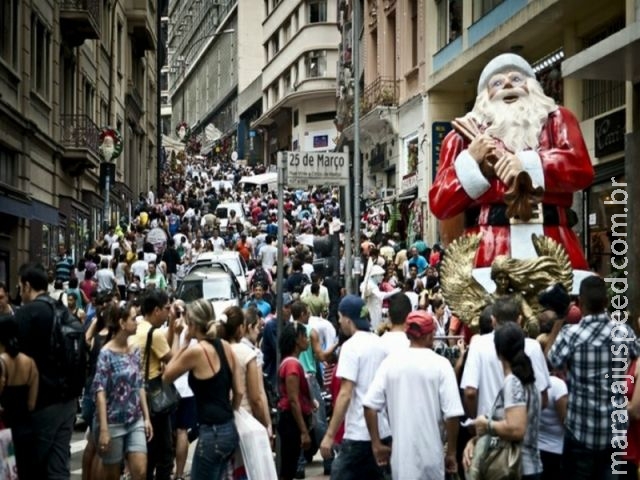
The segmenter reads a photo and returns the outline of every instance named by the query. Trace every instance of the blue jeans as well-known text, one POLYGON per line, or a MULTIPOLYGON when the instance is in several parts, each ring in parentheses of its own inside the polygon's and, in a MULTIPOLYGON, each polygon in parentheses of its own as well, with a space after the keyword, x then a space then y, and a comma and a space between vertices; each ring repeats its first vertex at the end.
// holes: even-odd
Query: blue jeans
POLYGON ((191 476, 192 480, 222 480, 227 470, 228 463, 235 451, 239 443, 239 436, 233 420, 224 424, 218 425, 199 425, 199 437, 193 458, 191 476))
MULTIPOLYGON (((337 455, 334 459, 331 468, 331 480, 381 480, 391 478, 388 467, 382 468, 378 466, 372 451, 372 446, 370 441, 357 441, 344 439, 337 455)), ((391 438, 389 437, 382 440, 385 445, 391 445, 391 438)))

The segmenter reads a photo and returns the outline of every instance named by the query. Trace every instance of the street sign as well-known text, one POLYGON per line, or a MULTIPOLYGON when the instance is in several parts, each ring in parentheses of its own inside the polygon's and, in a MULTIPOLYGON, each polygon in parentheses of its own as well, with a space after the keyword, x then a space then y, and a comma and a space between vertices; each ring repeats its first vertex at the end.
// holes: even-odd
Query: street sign
POLYGON ((349 180, 349 156, 347 153, 325 152, 282 152, 281 161, 284 163, 279 166, 287 171, 285 181, 288 186, 301 187, 305 187, 311 185, 330 185, 343 186, 348 184, 349 180))

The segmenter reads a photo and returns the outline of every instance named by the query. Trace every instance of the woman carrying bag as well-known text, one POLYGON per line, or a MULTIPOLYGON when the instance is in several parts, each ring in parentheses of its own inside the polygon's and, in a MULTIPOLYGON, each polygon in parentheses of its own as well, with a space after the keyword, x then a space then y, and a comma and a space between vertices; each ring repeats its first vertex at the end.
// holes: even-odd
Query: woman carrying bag
POLYGON ((463 462, 468 478, 480 480, 539 480, 542 468, 538 447, 538 430, 540 410, 540 397, 534 382, 534 375, 530 359, 524 352, 525 336, 521 328, 514 322, 508 322, 494 332, 494 342, 498 357, 502 364, 505 376, 503 387, 495 401, 490 418, 483 416, 477 417, 474 421, 477 436, 468 442, 463 455, 463 462))
POLYGON ((239 439, 234 420, 234 411, 240 407, 243 391, 234 355, 228 343, 215 337, 217 328, 213 307, 210 302, 204 299, 199 299, 188 305, 186 310, 187 338, 195 338, 199 342, 195 345, 186 345, 170 361, 163 374, 163 382, 170 383, 184 373, 189 372, 189 385, 194 394, 199 428, 199 437, 192 463, 191 478, 195 480, 222 480, 227 471, 229 461, 238 446, 239 439))

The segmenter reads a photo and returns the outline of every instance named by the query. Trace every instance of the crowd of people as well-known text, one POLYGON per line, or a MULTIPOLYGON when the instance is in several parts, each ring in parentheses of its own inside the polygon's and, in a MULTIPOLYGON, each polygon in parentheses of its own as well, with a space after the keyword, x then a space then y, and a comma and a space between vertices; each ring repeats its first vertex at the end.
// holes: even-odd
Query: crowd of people
POLYGON ((80 258, 75 258, 62 246, 50 266, 26 265, 21 268, 19 297, 13 297, 0 283, 0 402, 5 426, 12 430, 19 478, 69 479, 69 446, 79 407, 87 433, 82 472, 84 479, 116 479, 125 474, 134 479, 245 479, 251 463, 242 453, 234 412, 243 409, 258 421, 279 457, 279 478, 286 480, 305 477, 305 466, 319 450, 325 472, 333 479, 443 479, 447 474, 483 478, 491 438, 517 446, 522 479, 612 478, 611 458, 627 478, 638 478, 640 397, 632 391, 638 373, 635 334, 627 324, 617 325, 607 314, 608 299, 605 281, 595 275, 583 281, 577 303, 558 285, 541 294, 540 335, 531 339, 523 328, 522 305, 508 288, 484 309, 478 333, 454 315, 440 289, 439 272, 445 249, 380 229, 359 239, 366 275, 356 295, 345 293, 351 272, 344 272, 344 237, 337 189, 322 187, 285 191, 284 244, 277 245, 277 197, 275 192, 241 189, 239 179, 261 171, 222 163, 184 158, 181 164, 164 172, 161 191, 141 194, 132 219, 110 226, 80 258), (174 295, 180 281, 203 252, 235 250, 247 265, 248 299, 217 314, 205 298, 186 303, 174 295), (81 398, 51 388, 64 373, 56 370, 51 335, 57 310, 39 296, 59 301, 83 327, 88 371, 81 398), (174 384, 180 398, 172 411, 152 412, 148 391, 153 381, 174 384), (614 328, 627 339, 619 389, 612 387, 610 353, 614 328), (278 250, 282 249, 285 263, 282 292, 276 289, 278 250), (216 215, 218 205, 240 205, 241 211, 229 209, 224 219, 216 215), (197 438, 190 472, 186 471, 188 446, 197 438), (612 412, 622 412, 614 425, 625 437, 612 435, 612 412), (275 307, 279 296, 284 309, 279 319, 275 307), (149 235, 159 228, 165 235, 149 235))

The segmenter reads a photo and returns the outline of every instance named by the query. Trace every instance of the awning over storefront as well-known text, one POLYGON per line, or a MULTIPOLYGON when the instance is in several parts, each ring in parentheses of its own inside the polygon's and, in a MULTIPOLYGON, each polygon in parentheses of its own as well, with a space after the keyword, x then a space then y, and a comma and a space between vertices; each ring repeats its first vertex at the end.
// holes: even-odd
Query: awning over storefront
POLYGON ((21 218, 30 219, 31 215, 31 202, 27 203, 23 201, 8 197, 2 197, 0 200, 0 212, 3 213, 21 218))
POLYGON ((54 225, 58 225, 58 209, 46 204, 36 200, 32 201, 31 219, 38 220, 45 224, 54 225))
POLYGON ((417 186, 409 189, 400 193, 397 198, 397 202, 398 201, 414 200, 417 196, 418 192, 418 188, 417 186))
POLYGON ((583 51, 566 59, 562 64, 562 75, 566 78, 611 80, 629 81, 636 82, 640 81, 640 40, 640 22, 635 22, 583 51))
POLYGON ((3 196, 0 200, 0 213, 4 213, 10 215, 30 220, 37 220, 50 225, 58 225, 58 209, 36 200, 20 199, 7 196, 3 196))

